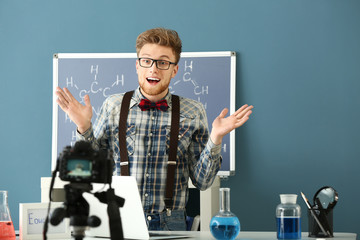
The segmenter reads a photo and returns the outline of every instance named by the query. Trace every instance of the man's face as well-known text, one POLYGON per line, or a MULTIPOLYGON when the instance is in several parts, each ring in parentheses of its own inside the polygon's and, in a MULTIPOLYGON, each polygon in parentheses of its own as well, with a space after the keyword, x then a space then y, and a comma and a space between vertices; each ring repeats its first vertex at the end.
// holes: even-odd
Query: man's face
MULTIPOLYGON (((158 100, 164 97, 167 93, 171 78, 175 77, 178 70, 178 65, 171 64, 169 70, 164 70, 158 69, 154 61, 153 65, 149 68, 140 67, 138 59, 136 65, 138 79, 142 94, 150 100, 158 100)), ((170 47, 161 46, 156 44, 145 44, 141 49, 139 53, 139 58, 150 58, 156 60, 164 60, 172 62, 175 62, 175 55, 170 47)))

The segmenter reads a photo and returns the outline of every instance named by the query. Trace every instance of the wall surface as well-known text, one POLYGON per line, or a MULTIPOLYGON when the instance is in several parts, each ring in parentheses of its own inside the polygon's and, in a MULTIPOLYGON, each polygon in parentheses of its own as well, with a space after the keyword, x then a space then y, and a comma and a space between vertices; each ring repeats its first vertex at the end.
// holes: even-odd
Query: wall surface
MULTIPOLYGON (((135 52, 134 42, 138 34, 147 29, 160 26, 177 30, 183 41, 183 51, 237 51, 237 106, 247 103, 255 105, 254 113, 248 123, 236 131, 237 151, 236 174, 220 184, 231 188, 231 210, 239 217, 243 231, 263 230, 275 231, 275 207, 280 202, 279 193, 304 193, 311 199, 316 190, 325 185, 333 186, 339 192, 339 200, 334 213, 334 230, 340 232, 360 232, 359 223, 360 141, 360 93, 360 0, 202 0, 162 1, 86 0, 0 0, 0 124, 2 128, 0 142, 0 189, 8 190, 11 214, 17 230, 19 223, 19 203, 40 202, 40 177, 51 176, 52 93, 52 57, 54 53, 69 52, 135 52)), ((305 204, 299 196, 298 201, 303 210, 302 231, 307 231, 305 204)))

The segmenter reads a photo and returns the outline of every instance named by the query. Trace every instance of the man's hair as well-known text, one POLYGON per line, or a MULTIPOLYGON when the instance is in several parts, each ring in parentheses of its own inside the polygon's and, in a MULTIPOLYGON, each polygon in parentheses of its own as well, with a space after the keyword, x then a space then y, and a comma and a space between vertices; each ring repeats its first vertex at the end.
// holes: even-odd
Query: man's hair
POLYGON ((137 38, 136 43, 136 48, 137 54, 139 57, 139 53, 142 47, 146 44, 156 44, 172 48, 173 52, 175 56, 175 63, 177 64, 179 61, 182 48, 182 43, 177 32, 173 30, 162 28, 155 28, 146 31, 140 34, 137 38))

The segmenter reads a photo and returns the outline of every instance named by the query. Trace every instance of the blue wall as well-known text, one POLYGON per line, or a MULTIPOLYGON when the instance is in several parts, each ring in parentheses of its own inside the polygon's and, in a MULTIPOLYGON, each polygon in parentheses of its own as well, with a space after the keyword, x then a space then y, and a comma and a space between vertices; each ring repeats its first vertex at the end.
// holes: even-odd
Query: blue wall
MULTIPOLYGON (((279 201, 279 194, 304 192, 310 199, 319 187, 326 185, 333 186, 339 193, 339 202, 334 211, 334 231, 356 232, 360 234, 359 222, 360 144, 359 110, 360 100, 360 0, 230 0, 168 1, 161 5, 159 1, 81 0, 0 0, 0 123, 1 129, 0 150, 0 189, 9 190, 10 208, 15 227, 18 228, 18 203, 40 202, 40 177, 50 176, 52 112, 52 54, 60 52, 134 52, 135 39, 139 33, 149 28, 160 26, 176 29, 183 39, 183 51, 217 51, 230 50, 238 52, 237 71, 237 107, 247 102, 255 106, 251 121, 236 131, 237 147, 236 175, 222 182, 222 186, 229 186, 232 190, 232 211, 239 217, 244 231, 260 230, 275 231, 274 210, 279 201)), ((303 217, 303 230, 307 232, 307 219, 303 217)), ((305 217, 305 204, 298 198, 305 217)))

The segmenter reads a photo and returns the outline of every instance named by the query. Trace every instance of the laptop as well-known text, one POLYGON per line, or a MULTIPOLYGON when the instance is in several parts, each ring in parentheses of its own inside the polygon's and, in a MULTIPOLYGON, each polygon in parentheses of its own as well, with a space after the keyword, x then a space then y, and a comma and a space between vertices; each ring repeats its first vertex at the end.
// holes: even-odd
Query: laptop
MULTIPOLYGON (((112 181, 112 188, 114 188, 116 195, 125 199, 125 203, 123 207, 120 208, 120 214, 122 222, 123 233, 125 239, 137 239, 141 240, 154 239, 166 239, 187 238, 183 235, 174 234, 170 232, 166 232, 158 231, 149 233, 145 219, 137 184, 135 178, 131 176, 113 176, 112 181)), ((95 215, 101 219, 101 225, 95 228, 90 228, 85 232, 86 236, 110 238, 110 233, 108 216, 107 211, 107 205, 102 203, 93 195, 89 193, 84 193, 83 196, 90 205, 90 212, 89 216, 95 215)), ((105 191, 108 189, 108 185, 100 184, 93 184, 93 192, 100 191, 105 191)))

